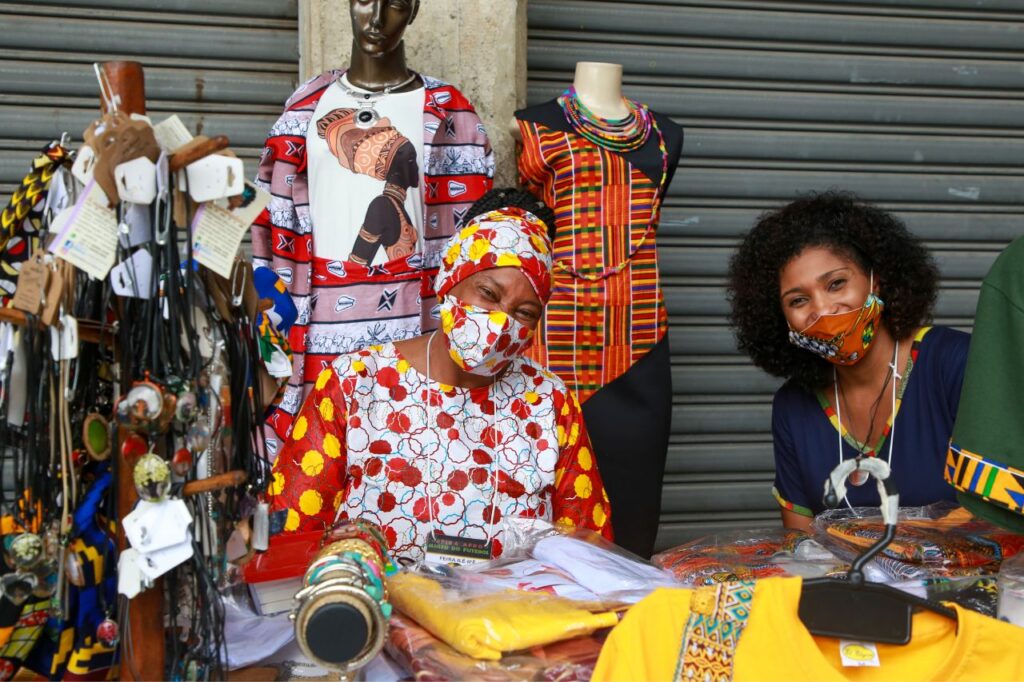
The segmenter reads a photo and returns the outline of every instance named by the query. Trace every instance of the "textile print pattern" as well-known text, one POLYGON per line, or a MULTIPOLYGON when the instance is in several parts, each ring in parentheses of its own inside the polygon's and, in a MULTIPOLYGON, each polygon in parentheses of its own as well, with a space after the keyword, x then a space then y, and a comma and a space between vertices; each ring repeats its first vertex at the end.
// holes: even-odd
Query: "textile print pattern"
POLYGON ((667 316, 660 287, 655 242, 645 236, 660 203, 657 184, 620 155, 601 148, 576 134, 551 130, 541 124, 518 121, 524 142, 519 168, 521 183, 555 210, 554 273, 553 291, 531 355, 565 380, 583 401, 625 372, 663 338, 667 329, 667 316), (602 272, 628 260, 628 266, 598 281, 577 277, 558 266, 559 262, 584 275, 602 272))
POLYGON ((584 428, 579 404, 558 378, 523 357, 514 360, 509 371, 492 386, 469 390, 429 382, 402 358, 392 343, 339 357, 334 366, 320 374, 274 467, 269 492, 272 510, 287 510, 284 531, 310 531, 331 525, 338 509, 342 518, 359 517, 381 525, 396 558, 422 559, 426 535, 434 528, 442 534, 483 539, 495 534, 493 556, 501 554, 501 536, 496 525, 507 515, 536 517, 595 530, 610 538, 609 505, 584 428), (497 492, 491 507, 493 478, 497 478, 497 492))
POLYGON ((253 265, 272 268, 286 284, 298 310, 298 320, 288 334, 293 354, 293 376, 277 399, 267 422, 273 429, 266 442, 270 457, 276 456, 294 418, 321 371, 338 355, 374 344, 413 337, 438 325, 432 283, 444 243, 467 219, 470 206, 493 186, 494 159, 487 134, 471 103, 455 87, 424 75, 424 141, 424 250, 376 267, 316 258, 308 200, 306 134, 320 98, 344 71, 329 71, 306 82, 289 98, 284 112, 271 129, 261 158, 256 183, 272 195, 271 201, 252 226, 253 265))
POLYGON ((738 581, 697 588, 692 592, 688 619, 684 631, 679 660, 674 677, 675 681, 726 682, 732 680, 736 650, 743 630, 749 618, 755 585, 755 581, 738 581))
POLYGON ((32 162, 31 167, 0 216, 0 303, 6 304, 7 298, 13 295, 22 263, 38 248, 38 236, 42 219, 42 204, 54 174, 61 165, 67 165, 70 161, 68 151, 58 144, 53 143, 47 146, 32 162))
POLYGON ((1024 514, 1024 471, 988 459, 950 442, 944 474, 944 479, 959 491, 980 497, 988 502, 1018 514, 1024 514))

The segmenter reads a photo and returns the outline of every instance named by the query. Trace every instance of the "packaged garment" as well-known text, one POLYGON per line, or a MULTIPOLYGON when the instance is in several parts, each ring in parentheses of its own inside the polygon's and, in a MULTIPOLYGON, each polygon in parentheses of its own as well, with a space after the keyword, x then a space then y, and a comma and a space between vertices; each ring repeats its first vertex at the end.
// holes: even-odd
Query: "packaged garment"
POLYGON ((504 526, 507 542, 504 558, 474 567, 469 571, 455 570, 452 575, 462 577, 465 581, 489 584, 491 591, 502 587, 531 591, 545 591, 574 600, 603 603, 609 607, 619 604, 635 603, 658 587, 671 587, 677 584, 670 574, 607 540, 598 533, 584 528, 555 525, 539 519, 508 518, 504 526))
POLYGON ((1002 620, 1024 627, 1024 553, 1002 563, 998 577, 998 617, 1002 620))
POLYGON ((846 567, 829 551, 817 543, 805 531, 773 528, 739 531, 706 536, 655 555, 651 560, 655 565, 670 571, 677 580, 686 585, 707 585, 721 582, 780 576, 820 577, 843 571, 846 567))
POLYGON ((810 635, 799 616, 802 578, 768 578, 757 581, 737 581, 688 589, 659 590, 633 607, 607 638, 594 671, 593 680, 764 680, 804 681, 854 679, 862 682, 892 680, 1004 681, 1024 679, 1024 630, 954 605, 957 621, 924 609, 914 614, 911 641, 905 645, 878 643, 869 647, 841 640, 810 635), (850 660, 873 664, 851 670, 850 660))
MULTIPOLYGON (((899 523, 894 539, 872 563, 893 579, 900 580, 995 574, 1002 560, 1015 555, 1024 547, 1024 536, 1012 533, 973 515, 965 509, 944 502, 922 507, 899 508, 899 523)), ((841 558, 851 560, 879 539, 886 529, 876 507, 828 510, 817 516, 811 526, 816 539, 841 558)))
POLYGON ((391 604, 398 610, 463 654, 479 659, 499 660, 504 652, 516 651, 568 639, 613 626, 619 621, 615 611, 592 612, 579 603, 548 593, 505 589, 496 592, 472 594, 455 586, 453 582, 442 577, 413 572, 403 572, 388 578, 387 584, 391 604))
POLYGON ((591 634, 504 655, 500 660, 479 660, 460 653, 406 617, 397 614, 392 618, 388 640, 384 650, 418 680, 459 680, 484 679, 493 681, 516 680, 556 680, 568 682, 574 680, 589 680, 608 630, 601 630, 591 634))

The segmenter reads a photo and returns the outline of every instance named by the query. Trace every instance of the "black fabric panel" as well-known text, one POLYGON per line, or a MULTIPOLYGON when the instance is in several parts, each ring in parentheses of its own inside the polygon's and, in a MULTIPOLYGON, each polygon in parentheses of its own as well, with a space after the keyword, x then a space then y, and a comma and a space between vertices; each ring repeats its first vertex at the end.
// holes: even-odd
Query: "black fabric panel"
POLYGON ((581 407, 603 481, 611 502, 611 518, 617 544, 645 558, 652 554, 659 524, 663 477, 671 422, 672 394, 669 344, 666 336, 625 373, 592 395, 581 407))

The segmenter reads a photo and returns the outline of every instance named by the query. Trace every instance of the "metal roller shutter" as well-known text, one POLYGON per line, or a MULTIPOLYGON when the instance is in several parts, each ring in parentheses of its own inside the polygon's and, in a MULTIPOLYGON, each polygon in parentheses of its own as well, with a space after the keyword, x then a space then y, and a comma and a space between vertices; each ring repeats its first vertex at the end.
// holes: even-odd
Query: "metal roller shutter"
POLYGON ((528 9, 529 104, 555 97, 571 80, 574 63, 585 60, 623 63, 627 94, 680 121, 686 130, 683 158, 668 195, 658 241, 669 316, 675 393, 673 425, 658 546, 663 549, 704 533, 778 523, 778 509, 770 494, 773 466, 770 430, 770 398, 779 382, 756 369, 738 352, 726 323, 725 274, 729 254, 759 213, 803 191, 833 187, 849 189, 896 212, 935 252, 943 277, 936 322, 970 329, 980 281, 1002 247, 1024 230, 1024 0, 824 0, 800 2, 723 0, 640 2, 633 0, 531 0, 528 9))
POLYGON ((4 37, 0 58, 0 194, 7 197, 24 174, 32 157, 44 144, 67 130, 79 144, 82 130, 98 115, 98 89, 91 63, 116 59, 136 60, 145 67, 148 114, 157 122, 176 112, 193 133, 228 135, 234 151, 245 160, 247 177, 255 175, 257 159, 267 133, 298 81, 298 28, 296 0, 84 0, 34 0, 30 2, 0 2, 0 22, 4 37))

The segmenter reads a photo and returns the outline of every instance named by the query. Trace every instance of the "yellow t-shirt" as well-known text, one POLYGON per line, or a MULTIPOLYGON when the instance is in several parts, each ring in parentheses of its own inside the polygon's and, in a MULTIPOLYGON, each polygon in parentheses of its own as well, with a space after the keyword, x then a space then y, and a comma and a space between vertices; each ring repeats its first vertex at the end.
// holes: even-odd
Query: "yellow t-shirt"
MULTIPOLYGON (((800 578, 769 578, 757 581, 750 607, 750 613, 735 649, 733 679, 737 682, 752 680, 799 682, 852 680, 856 682, 938 680, 1024 681, 1024 629, 956 606, 959 623, 925 610, 914 615, 912 641, 907 645, 877 644, 879 667, 842 667, 838 640, 810 635, 797 615, 802 582, 800 578)), ((676 672, 693 589, 660 589, 630 609, 621 623, 612 631, 603 648, 592 679, 596 682, 603 680, 671 680, 676 672)))

